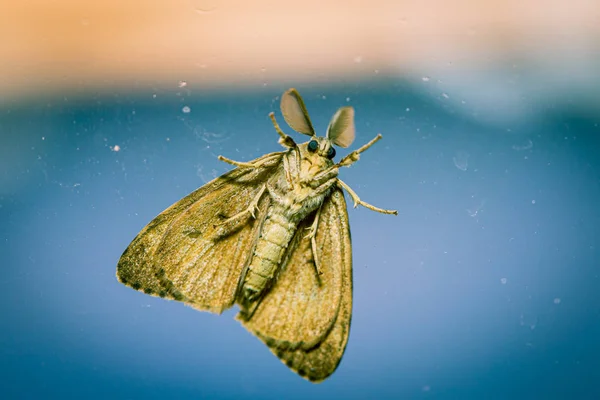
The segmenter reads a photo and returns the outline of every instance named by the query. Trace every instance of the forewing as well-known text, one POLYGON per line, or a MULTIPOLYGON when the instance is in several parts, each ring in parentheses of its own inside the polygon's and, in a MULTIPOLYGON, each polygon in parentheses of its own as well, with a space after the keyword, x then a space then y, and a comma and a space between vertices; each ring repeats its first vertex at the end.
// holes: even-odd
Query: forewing
MULTIPOLYGON (((339 363, 344 352, 348 337, 352 305, 351 241, 345 201, 341 190, 335 190, 325 201, 322 207, 316 239, 317 249, 322 274, 318 280, 315 270, 309 240, 302 238, 294 249, 288 262, 271 291, 264 299, 250 320, 242 322, 247 328, 261 338, 282 361, 299 374, 311 380, 318 381, 324 379, 334 371, 339 363)), ((307 235, 299 229, 297 235, 307 235)))
POLYGON ((283 93, 280 105, 283 116, 289 126, 296 131, 310 136, 314 136, 315 132, 311 122, 306 108, 302 98, 296 90, 292 88, 283 93))
MULTIPOLYGON (((122 283, 149 294, 192 303, 195 307, 219 313, 232 305, 233 295, 231 287, 237 285, 243 262, 238 252, 245 253, 251 242, 259 223, 251 217, 238 222, 238 227, 215 225, 247 208, 268 177, 280 168, 282 153, 271 153, 251 162, 266 161, 260 168, 237 168, 212 181, 193 192, 161 213, 142 230, 123 253, 117 267, 117 277, 122 283), (213 260, 215 251, 219 251, 218 257, 213 260), (222 235, 228 228, 232 232, 222 235)), ((259 220, 268 206, 268 196, 263 196, 257 217, 259 220)))
POLYGON ((346 148, 351 145, 354 140, 355 136, 354 111, 353 107, 342 107, 333 116, 328 127, 326 137, 330 139, 334 144, 344 148, 346 148))

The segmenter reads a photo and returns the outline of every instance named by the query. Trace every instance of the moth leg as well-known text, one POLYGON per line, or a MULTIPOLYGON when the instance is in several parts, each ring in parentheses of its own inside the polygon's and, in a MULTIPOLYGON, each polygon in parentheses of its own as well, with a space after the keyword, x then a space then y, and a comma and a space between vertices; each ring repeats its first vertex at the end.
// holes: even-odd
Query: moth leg
POLYGON ((272 111, 269 115, 269 116, 273 124, 276 131, 279 135, 280 136, 279 143, 284 147, 288 148, 292 148, 296 147, 296 144, 293 139, 282 131, 276 120, 275 115, 272 111))
POLYGON ((352 198, 354 202, 354 209, 359 205, 374 211, 385 214, 391 214, 396 215, 399 213, 395 210, 387 210, 376 207, 372 205, 361 200, 355 192, 345 183, 338 178, 337 181, 338 187, 345 189, 349 194, 352 198))
POLYGON ((257 162, 253 163, 240 162, 232 160, 220 155, 219 154, 218 159, 232 165, 243 168, 257 168, 263 165, 264 164, 269 162, 276 158, 280 157, 280 154, 273 154, 272 156, 266 157, 261 160, 257 162))
POLYGON ((228 224, 235 220, 239 219, 245 215, 250 214, 254 220, 256 217, 256 211, 258 211, 258 204, 266 189, 266 183, 260 190, 259 192, 250 203, 248 207, 243 211, 215 225, 216 227, 228 224))
MULTIPOLYGON (((333 165, 333 166, 319 173, 313 177, 308 179, 302 180, 301 183, 309 186, 314 189, 318 188, 325 184, 329 181, 336 178, 338 174, 338 165, 333 165)), ((331 187, 331 185, 327 185, 327 188, 331 187)))
POLYGON ((292 179, 292 169, 290 165, 288 157, 283 157, 282 161, 283 163, 286 180, 288 184, 291 188, 295 188, 296 184, 295 180, 292 179))
POLYGON ((318 226, 319 219, 322 207, 322 204, 318 209, 315 215, 314 221, 310 227, 306 228, 310 232, 304 238, 310 238, 311 242, 311 246, 314 260, 316 271, 319 277, 322 274, 320 266, 320 262, 317 253, 316 239, 315 238, 318 226))
POLYGON ((349 166, 359 160, 360 157, 359 154, 365 151, 383 137, 379 133, 376 137, 358 149, 350 153, 346 156, 340 160, 340 162, 336 165, 339 167, 345 166, 349 166))

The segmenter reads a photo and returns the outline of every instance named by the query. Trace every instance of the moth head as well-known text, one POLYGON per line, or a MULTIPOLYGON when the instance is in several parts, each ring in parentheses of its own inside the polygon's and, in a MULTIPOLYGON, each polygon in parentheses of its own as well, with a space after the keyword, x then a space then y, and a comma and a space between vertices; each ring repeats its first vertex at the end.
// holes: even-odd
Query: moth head
POLYGON ((335 156, 336 150, 330 141, 324 137, 313 136, 310 140, 302 144, 298 144, 296 148, 299 156, 300 176, 301 178, 310 180, 321 172, 334 165, 333 159, 335 156))
POLYGON ((295 89, 291 88, 282 95, 281 102, 281 110, 284 117, 289 126, 298 132, 306 135, 311 136, 311 140, 299 146, 302 158, 315 159, 315 157, 321 157, 330 161, 328 164, 332 164, 331 160, 335 157, 336 149, 332 146, 335 145, 345 148, 351 145, 355 138, 354 109, 351 107, 341 107, 333 116, 328 126, 325 137, 317 137, 305 105, 301 96, 295 89))
POLYGON ((313 136, 309 141, 298 145, 298 149, 303 160, 309 160, 311 165, 323 167, 329 166, 333 164, 333 159, 336 155, 336 151, 331 141, 324 137, 313 136))

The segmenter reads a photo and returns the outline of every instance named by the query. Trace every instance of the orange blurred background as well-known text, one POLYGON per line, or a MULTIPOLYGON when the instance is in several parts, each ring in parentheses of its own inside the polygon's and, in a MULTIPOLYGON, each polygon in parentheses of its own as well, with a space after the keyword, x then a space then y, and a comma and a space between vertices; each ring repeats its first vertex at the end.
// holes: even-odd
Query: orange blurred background
POLYGON ((583 0, 562 1, 474 0, 448 1, 389 0, 341 1, 306 0, 302 2, 219 0, 125 1, 34 0, 14 2, 5 1, 0 17, 0 98, 5 99, 48 92, 79 92, 89 90, 138 90, 171 87, 183 80, 201 89, 227 88, 233 85, 251 87, 287 82, 331 82, 408 74, 458 76, 460 85, 472 75, 504 68, 515 62, 532 64, 552 84, 597 81, 600 31, 600 2, 583 0))

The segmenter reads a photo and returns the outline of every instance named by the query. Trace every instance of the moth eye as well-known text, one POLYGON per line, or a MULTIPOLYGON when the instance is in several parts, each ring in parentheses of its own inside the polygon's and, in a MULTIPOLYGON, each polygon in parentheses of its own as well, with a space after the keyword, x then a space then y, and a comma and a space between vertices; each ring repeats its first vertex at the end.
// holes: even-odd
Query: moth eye
POLYGON ((316 151, 318 148, 318 142, 315 140, 311 140, 308 145, 308 150, 312 152, 316 151))
POLYGON ((335 157, 336 153, 336 151, 334 147, 330 147, 327 154, 327 158, 332 159, 335 157))

